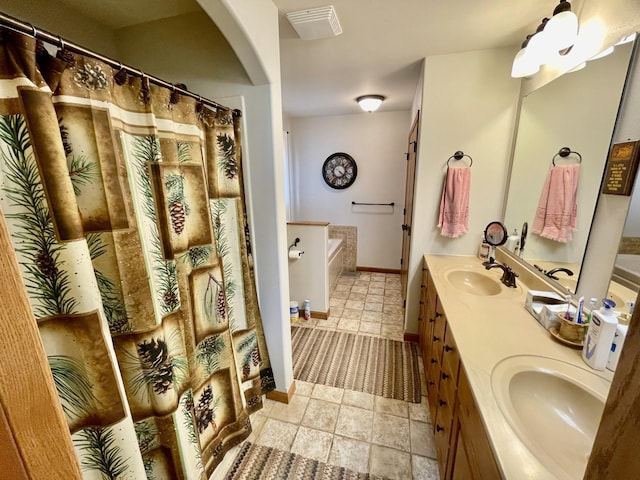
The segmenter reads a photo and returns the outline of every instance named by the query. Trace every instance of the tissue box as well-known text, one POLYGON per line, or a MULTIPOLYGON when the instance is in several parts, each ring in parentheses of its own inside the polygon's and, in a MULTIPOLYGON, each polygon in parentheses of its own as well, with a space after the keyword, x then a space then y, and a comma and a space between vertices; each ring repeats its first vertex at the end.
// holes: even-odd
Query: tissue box
POLYGON ((566 301, 562 296, 557 293, 548 291, 539 291, 529 290, 525 302, 525 309, 535 317, 540 322, 540 315, 544 305, 557 305, 564 304, 566 308, 566 301))
MULTIPOLYGON (((563 305, 544 305, 540 313, 538 320, 543 327, 548 330, 553 327, 555 327, 559 329, 561 320, 558 316, 558 313, 567 311, 566 303, 563 305)), ((575 319, 577 315, 577 309, 571 305, 569 311, 573 319, 575 319)))

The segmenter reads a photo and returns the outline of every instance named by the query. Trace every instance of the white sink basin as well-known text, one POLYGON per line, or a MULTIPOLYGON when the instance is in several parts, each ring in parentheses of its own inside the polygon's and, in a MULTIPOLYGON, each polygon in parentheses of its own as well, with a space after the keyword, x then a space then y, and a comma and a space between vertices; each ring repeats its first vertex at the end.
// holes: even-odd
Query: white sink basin
POLYGON ((479 272, 465 269, 466 270, 454 270, 448 273, 446 277, 448 282, 457 288, 467 293, 482 296, 491 296, 500 294, 502 290, 499 281, 479 272))
POLYGON ((562 361, 544 357, 520 355, 506 358, 497 364, 491 375, 492 389, 499 407, 508 422, 520 439, 531 452, 550 472, 562 479, 582 479, 599 424, 610 385, 609 381, 589 370, 562 361))
POLYGON ((463 293, 479 296, 493 296, 510 297, 521 293, 520 287, 511 288, 503 285, 500 280, 503 272, 498 268, 488 270, 479 264, 471 264, 469 265, 459 265, 451 268, 444 272, 444 276, 448 283, 463 293))

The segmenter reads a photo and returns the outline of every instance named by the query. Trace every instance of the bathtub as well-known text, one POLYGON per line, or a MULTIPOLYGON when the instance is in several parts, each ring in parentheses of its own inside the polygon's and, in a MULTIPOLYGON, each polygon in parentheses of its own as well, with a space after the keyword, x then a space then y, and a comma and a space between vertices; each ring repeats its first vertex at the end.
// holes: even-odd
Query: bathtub
POLYGON ((343 254, 342 239, 330 238, 328 241, 328 280, 329 292, 333 289, 338 278, 341 275, 343 267, 343 254))
POLYGON ((636 290, 640 287, 640 255, 628 254, 618 254, 615 263, 612 279, 628 288, 636 290))

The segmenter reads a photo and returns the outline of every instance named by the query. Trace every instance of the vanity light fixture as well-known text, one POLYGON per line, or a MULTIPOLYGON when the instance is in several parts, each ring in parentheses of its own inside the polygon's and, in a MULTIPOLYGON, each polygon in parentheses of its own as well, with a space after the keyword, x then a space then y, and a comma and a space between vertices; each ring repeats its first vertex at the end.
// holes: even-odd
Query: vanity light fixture
POLYGON ((571 47, 575 42, 578 35, 578 19, 575 13, 571 12, 571 4, 566 0, 561 0, 554 10, 552 18, 548 21, 545 27, 545 31, 552 42, 556 51, 561 52, 571 47))
POLYGON ((356 98, 356 100, 362 109, 363 110, 370 113, 377 110, 385 99, 385 97, 381 95, 364 95, 356 98))
POLYGON ((615 44, 615 46, 617 46, 632 42, 633 41, 636 39, 637 33, 635 32, 622 38, 620 41, 615 44))
POLYGON ((515 78, 528 77, 536 74, 542 65, 552 62, 561 55, 567 54, 575 42, 578 36, 578 18, 571 10, 571 4, 566 0, 561 0, 553 12, 551 19, 543 18, 536 31, 525 42, 522 49, 517 53, 513 63, 511 76, 515 78))

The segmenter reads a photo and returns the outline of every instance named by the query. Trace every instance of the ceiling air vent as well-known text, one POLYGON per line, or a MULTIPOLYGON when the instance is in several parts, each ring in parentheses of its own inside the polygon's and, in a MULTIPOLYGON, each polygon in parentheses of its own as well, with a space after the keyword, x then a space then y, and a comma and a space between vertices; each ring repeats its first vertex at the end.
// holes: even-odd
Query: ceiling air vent
POLYGON ((305 40, 310 40, 333 37, 342 33, 342 29, 333 6, 322 7, 287 13, 286 16, 289 21, 300 37, 305 40))

